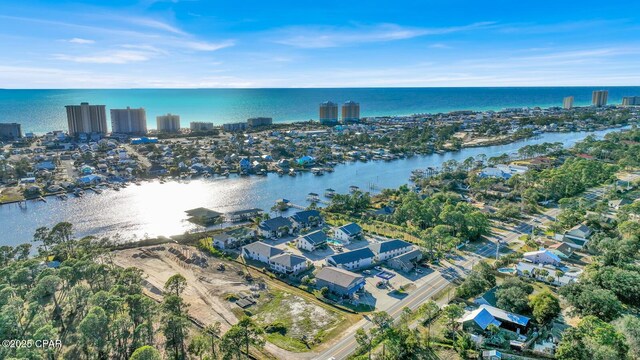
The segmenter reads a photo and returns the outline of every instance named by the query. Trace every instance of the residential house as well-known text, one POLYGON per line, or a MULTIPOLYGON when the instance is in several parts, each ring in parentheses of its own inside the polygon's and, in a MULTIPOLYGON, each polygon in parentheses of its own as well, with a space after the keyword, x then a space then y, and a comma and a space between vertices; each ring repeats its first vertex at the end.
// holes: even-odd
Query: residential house
POLYGON ((316 287, 320 289, 326 287, 327 287, 329 291, 338 295, 352 297, 354 294, 365 286, 365 281, 364 277, 350 271, 333 267, 324 267, 315 275, 316 287))
POLYGON ((295 229, 309 228, 317 226, 323 224, 323 218, 318 210, 306 210, 304 211, 300 211, 290 217, 290 218, 295 229))
POLYGON ((348 244, 361 238, 363 234, 362 228, 358 224, 354 223, 350 223, 335 229, 334 234, 334 238, 348 244))
POLYGON ((527 276, 537 280, 551 283, 559 286, 563 286, 573 282, 575 282, 581 271, 562 273, 562 268, 558 268, 550 265, 539 264, 535 264, 526 261, 522 261, 515 265, 518 276, 527 276), (560 271, 562 275, 558 277, 558 271, 560 271))
POLYGON ((475 298, 473 302, 478 305, 487 305, 494 306, 494 308, 497 304, 497 299, 496 294, 495 294, 498 288, 499 287, 493 287, 480 296, 476 298, 475 298))
POLYGON ((283 253, 284 251, 260 241, 243 246, 242 249, 242 256, 249 259, 262 262, 268 264, 270 259, 275 256, 283 253))
POLYGON ((582 223, 575 226, 569 230, 565 232, 563 239, 563 243, 564 242, 571 246, 575 248, 582 249, 587 243, 589 239, 593 232, 588 226, 582 223))
POLYGON ((495 350, 484 350, 482 353, 482 359, 485 360, 499 360, 503 359, 503 355, 500 351, 493 349, 495 350))
POLYGON ((277 238, 293 232, 293 225, 290 219, 280 216, 278 216, 261 222, 258 227, 259 234, 266 238, 277 238))
POLYGON ((416 264, 421 260, 423 256, 421 250, 417 249, 414 249, 410 251, 396 256, 388 260, 387 263, 392 269, 408 272, 415 268, 416 264))
POLYGON ((255 239, 256 235, 255 230, 245 227, 241 227, 233 230, 228 230, 224 232, 213 236, 213 246, 219 249, 231 249, 236 248, 241 245, 251 241, 255 239))
POLYGON ((480 305, 480 307, 472 311, 467 312, 463 317, 457 321, 463 324, 463 329, 467 331, 473 330, 478 331, 485 331, 489 325, 494 325, 504 329, 519 333, 525 333, 528 328, 530 321, 528 317, 513 313, 488 305, 480 305))
POLYGON ((356 270, 371 266, 375 257, 375 255, 369 247, 363 248, 343 253, 335 254, 326 258, 327 265, 341 268, 349 270, 356 270))
POLYGON ((553 252, 547 249, 542 249, 535 251, 527 252, 523 254, 523 258, 528 260, 536 264, 544 264, 555 265, 555 266, 559 265, 561 261, 560 257, 553 252))
POLYGON ((617 199, 615 200, 610 200, 608 203, 609 208, 610 208, 617 211, 618 210, 623 206, 626 205, 633 203, 628 199, 617 199))
POLYGON ((548 250, 552 252, 562 259, 569 259, 573 253, 574 252, 574 248, 566 243, 562 242, 563 243, 556 243, 549 246, 548 245, 548 250))
POLYGON ((306 258, 298 255, 285 253, 270 257, 269 262, 270 267, 273 271, 278 272, 284 274, 297 274, 307 269, 308 265, 306 258))
POLYGON ((312 251, 316 250, 321 247, 326 246, 328 237, 325 232, 321 230, 319 230, 299 237, 296 241, 296 246, 300 249, 308 251, 312 251))
POLYGON ((375 256, 374 260, 378 262, 382 262, 399 255, 407 253, 413 249, 413 245, 407 242, 397 239, 392 240, 373 243, 368 247, 374 252, 375 256))

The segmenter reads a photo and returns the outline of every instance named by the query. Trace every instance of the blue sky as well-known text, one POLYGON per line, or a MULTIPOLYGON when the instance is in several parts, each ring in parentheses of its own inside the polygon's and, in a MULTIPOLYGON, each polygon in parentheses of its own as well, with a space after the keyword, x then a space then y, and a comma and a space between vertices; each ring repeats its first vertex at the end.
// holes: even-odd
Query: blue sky
POLYGON ((21 0, 0 7, 0 87, 9 88, 298 87, 481 86, 559 86, 640 85, 640 1, 506 1, 430 1, 268 1, 238 0, 234 1, 176 0, 47 1, 21 0))

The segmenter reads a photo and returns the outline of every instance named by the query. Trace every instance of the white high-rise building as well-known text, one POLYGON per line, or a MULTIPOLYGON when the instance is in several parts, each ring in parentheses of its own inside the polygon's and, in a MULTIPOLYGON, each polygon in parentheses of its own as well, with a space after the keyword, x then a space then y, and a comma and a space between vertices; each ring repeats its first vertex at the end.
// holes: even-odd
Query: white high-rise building
POLYGON ((112 133, 129 134, 147 134, 147 127, 146 112, 144 108, 133 109, 129 107, 125 109, 110 109, 111 121, 111 127, 112 133))
POLYGON ((65 106, 67 113, 68 126, 69 130, 69 135, 73 136, 84 133, 85 134, 96 133, 107 134, 107 122, 105 105, 90 105, 84 102, 79 105, 69 105, 65 106))

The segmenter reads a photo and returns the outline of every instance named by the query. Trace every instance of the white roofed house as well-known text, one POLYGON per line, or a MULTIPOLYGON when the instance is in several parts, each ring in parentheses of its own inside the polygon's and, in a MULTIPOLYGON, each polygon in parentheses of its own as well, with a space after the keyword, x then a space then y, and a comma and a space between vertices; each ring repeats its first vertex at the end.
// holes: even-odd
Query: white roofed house
POLYGON ((284 274, 297 274, 307 269, 309 265, 307 261, 304 257, 297 255, 285 253, 278 255, 274 256, 269 259, 269 265, 272 270, 284 274))
POLYGON ((354 223, 350 223, 337 228, 334 231, 334 238, 348 244, 351 242, 358 240, 362 237, 363 233, 362 228, 358 224, 354 223))
POLYGON ((486 330, 490 325, 494 325, 504 329, 516 332, 519 334, 523 334, 527 331, 530 321, 528 317, 506 311, 499 308, 488 305, 481 305, 480 307, 467 313, 457 321, 463 324, 463 329, 467 331, 473 330, 480 331, 486 330))
POLYGON ((314 232, 301 236, 296 239, 296 246, 300 249, 308 251, 313 251, 317 249, 326 245, 328 237, 322 230, 319 230, 314 232))
POLYGON ((527 252, 523 254, 523 258, 537 264, 541 264, 558 265, 561 261, 560 257, 553 252, 547 249, 542 249, 535 251, 527 252))
POLYGON ((280 254, 284 253, 284 251, 260 241, 253 243, 249 244, 242 247, 242 256, 249 259, 269 264, 269 260, 273 257, 280 254))
POLYGON ((392 240, 374 243, 368 246, 375 255, 374 260, 378 262, 382 262, 402 254, 407 253, 413 249, 413 245, 407 242, 397 239, 392 240))
POLYGON ((569 230, 564 233, 563 241, 572 247, 580 249, 584 247, 588 242, 593 232, 588 226, 582 223, 575 226, 569 230))

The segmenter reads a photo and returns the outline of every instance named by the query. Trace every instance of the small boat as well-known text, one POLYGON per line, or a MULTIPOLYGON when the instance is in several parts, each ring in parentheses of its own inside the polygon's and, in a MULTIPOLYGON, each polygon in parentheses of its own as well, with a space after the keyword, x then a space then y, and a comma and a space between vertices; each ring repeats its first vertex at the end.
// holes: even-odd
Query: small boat
POLYGON ((312 168, 311 171, 314 175, 319 176, 323 175, 324 173, 322 169, 320 168, 312 168))
POLYGON ((325 189, 324 196, 330 198, 334 196, 335 196, 335 190, 331 188, 325 189))
POLYGON ((295 170, 296 169, 291 168, 290 170, 289 168, 289 176, 296 176, 297 174, 295 170))
POLYGON ((63 194, 58 194, 57 197, 61 200, 67 200, 67 198, 68 198, 66 194, 62 193, 63 194))
POLYGON ((83 190, 78 188, 74 191, 74 195, 77 197, 82 197, 84 195, 84 191, 83 190))
POLYGON ((312 192, 308 194, 307 199, 309 201, 315 202, 319 201, 319 195, 316 193, 314 193, 312 192))
POLYGON ((349 191, 352 193, 357 192, 355 191, 359 191, 359 187, 357 186, 353 186, 353 185, 349 187, 349 191))

